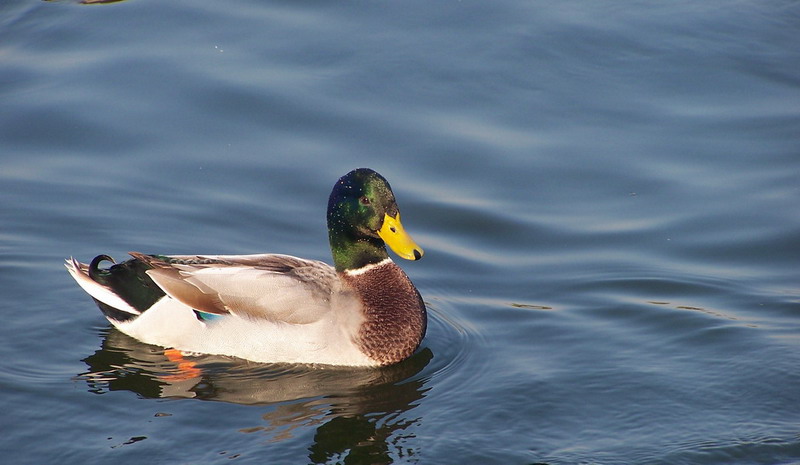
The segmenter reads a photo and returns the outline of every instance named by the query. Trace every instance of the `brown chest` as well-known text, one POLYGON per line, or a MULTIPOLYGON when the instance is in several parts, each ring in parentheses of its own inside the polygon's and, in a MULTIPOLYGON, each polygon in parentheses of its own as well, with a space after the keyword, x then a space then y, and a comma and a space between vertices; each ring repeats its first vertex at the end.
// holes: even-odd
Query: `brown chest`
POLYGON ((365 311, 365 320, 358 333, 356 342, 366 355, 382 364, 386 365, 398 362, 410 356, 419 345, 425 333, 427 320, 425 307, 420 295, 407 276, 396 264, 390 262, 360 274, 342 276, 343 280, 357 293, 365 311))

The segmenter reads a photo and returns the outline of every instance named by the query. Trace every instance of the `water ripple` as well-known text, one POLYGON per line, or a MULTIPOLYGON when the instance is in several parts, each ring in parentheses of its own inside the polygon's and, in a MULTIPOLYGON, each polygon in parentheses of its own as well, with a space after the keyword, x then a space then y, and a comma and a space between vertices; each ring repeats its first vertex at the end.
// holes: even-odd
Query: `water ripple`
POLYGON ((474 359, 475 351, 482 347, 482 337, 469 322, 454 315, 446 301, 438 298, 426 301, 429 312, 429 325, 424 345, 432 350, 434 357, 424 373, 431 378, 450 377, 458 374, 465 366, 469 365, 471 370, 475 370, 474 359))

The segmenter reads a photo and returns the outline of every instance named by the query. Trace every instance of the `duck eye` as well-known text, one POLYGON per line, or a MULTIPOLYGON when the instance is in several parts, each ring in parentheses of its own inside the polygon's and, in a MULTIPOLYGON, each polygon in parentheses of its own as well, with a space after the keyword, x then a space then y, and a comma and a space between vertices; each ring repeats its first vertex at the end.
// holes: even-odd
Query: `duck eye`
POLYGON ((359 199, 360 204, 363 205, 368 205, 371 203, 369 198, 366 196, 361 196, 359 199))

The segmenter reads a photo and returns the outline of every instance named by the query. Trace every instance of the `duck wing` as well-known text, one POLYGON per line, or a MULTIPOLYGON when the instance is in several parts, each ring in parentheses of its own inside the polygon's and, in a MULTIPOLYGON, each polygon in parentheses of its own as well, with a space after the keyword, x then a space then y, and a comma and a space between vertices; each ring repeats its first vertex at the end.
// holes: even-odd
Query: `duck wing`
POLYGON ((296 324, 312 323, 325 317, 331 310, 331 294, 340 281, 333 267, 322 262, 277 254, 198 256, 177 256, 147 255, 131 251, 131 256, 148 264, 152 268, 145 272, 167 295, 198 311, 221 315, 233 314, 244 317, 296 324))

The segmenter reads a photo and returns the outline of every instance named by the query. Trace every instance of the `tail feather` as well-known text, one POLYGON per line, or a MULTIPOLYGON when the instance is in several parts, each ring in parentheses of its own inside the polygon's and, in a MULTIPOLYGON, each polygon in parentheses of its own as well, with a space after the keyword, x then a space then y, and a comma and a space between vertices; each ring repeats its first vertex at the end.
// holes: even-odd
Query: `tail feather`
POLYGON ((109 318, 119 321, 125 321, 138 316, 142 313, 131 305, 125 300, 110 286, 102 284, 90 277, 90 265, 79 262, 72 257, 66 260, 65 266, 70 274, 76 281, 90 296, 94 298, 103 312, 109 318))

